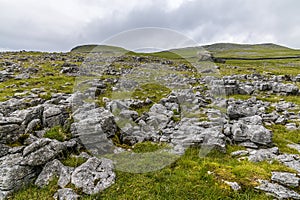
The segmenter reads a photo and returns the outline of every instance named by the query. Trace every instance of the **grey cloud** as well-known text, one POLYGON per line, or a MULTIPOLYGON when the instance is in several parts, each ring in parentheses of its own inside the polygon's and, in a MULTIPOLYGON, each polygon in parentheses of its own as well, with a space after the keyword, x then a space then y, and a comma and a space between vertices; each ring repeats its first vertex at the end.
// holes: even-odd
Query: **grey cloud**
MULTIPOLYGON (((274 42, 293 47, 300 48, 300 41, 299 39, 300 29, 298 25, 300 22, 300 15, 297 13, 300 6, 300 1, 294 0, 275 1, 271 0, 203 0, 185 1, 176 9, 171 10, 164 1, 155 0, 151 1, 130 1, 130 6, 119 5, 121 1, 115 0, 110 4, 109 1, 87 1, 77 0, 70 4, 77 5, 76 9, 66 10, 64 14, 60 8, 58 13, 52 5, 52 10, 48 12, 41 12, 35 11, 33 15, 28 12, 15 13, 13 8, 8 8, 15 17, 1 18, 0 24, 3 28, 0 31, 0 48, 21 49, 36 49, 43 50, 66 51, 79 44, 98 43, 120 32, 136 28, 149 27, 160 27, 173 29, 189 36, 200 43, 229 42, 257 43, 266 42, 274 42), (77 11, 83 16, 75 16, 77 11), (106 7, 110 12, 104 13, 106 7), (123 10, 117 6, 124 6, 123 10), (26 18, 23 14, 27 14, 26 18)), ((6 0, 0 0, 0 5, 6 0)))

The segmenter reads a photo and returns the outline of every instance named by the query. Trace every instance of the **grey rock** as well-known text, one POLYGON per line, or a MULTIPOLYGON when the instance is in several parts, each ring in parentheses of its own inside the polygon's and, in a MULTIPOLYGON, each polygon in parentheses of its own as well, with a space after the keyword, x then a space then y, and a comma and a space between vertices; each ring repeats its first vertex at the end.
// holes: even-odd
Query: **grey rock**
POLYGON ((128 110, 123 110, 120 112, 118 117, 128 119, 136 120, 138 117, 138 113, 136 111, 128 110))
POLYGON ((22 159, 22 155, 20 154, 10 154, 8 155, 0 158, 0 199, 5 199, 6 196, 20 188, 22 186, 30 183, 32 183, 38 172, 39 171, 35 168, 30 166, 19 165, 22 159))
POLYGON ((28 124, 26 129, 25 130, 25 134, 33 133, 34 131, 40 129, 42 127, 42 123, 40 119, 35 119, 33 120, 28 124))
POLYGON ((77 188, 81 188, 84 193, 89 194, 94 194, 99 192, 109 187, 114 183, 115 179, 115 174, 113 171, 114 168, 111 160, 103 158, 102 159, 98 159, 94 157, 90 158, 90 159, 80 166, 76 168, 72 174, 71 181, 77 188))
POLYGON ((240 85, 239 90, 239 94, 250 95, 255 91, 255 88, 253 86, 249 85, 240 85))
POLYGON ((202 131, 201 135, 203 138, 203 142, 201 143, 201 147, 206 147, 215 148, 223 152, 226 152, 226 148, 225 135, 223 135, 220 128, 218 127, 212 127, 214 128, 209 128, 202 131))
POLYGON ((298 144, 288 144, 287 146, 290 148, 292 148, 296 150, 300 153, 300 145, 298 144))
POLYGON ((294 79, 295 82, 300 82, 300 74, 299 74, 295 76, 294 79))
POLYGON ((272 147, 274 148, 267 149, 263 149, 255 150, 251 152, 250 151, 250 156, 248 158, 249 161, 254 162, 258 162, 265 161, 265 160, 269 161, 277 159, 277 154, 279 153, 279 149, 276 147, 272 147))
POLYGON ((76 66, 67 67, 63 67, 61 71, 60 72, 60 73, 67 74, 76 74, 79 70, 79 68, 75 65, 76 66))
POLYGON ((30 75, 26 73, 21 73, 23 74, 19 74, 15 76, 15 80, 20 80, 29 79, 30 77, 30 75))
POLYGON ((22 129, 21 127, 20 129, 20 125, 16 124, 7 124, 5 125, 0 125, 0 143, 5 143, 3 144, 11 143, 15 142, 23 132, 22 129))
POLYGON ((296 123, 289 123, 285 125, 286 129, 291 130, 297 130, 297 126, 296 123))
POLYGON ((287 119, 285 117, 281 116, 278 118, 277 119, 275 122, 275 124, 280 124, 284 125, 286 123, 287 119))
POLYGON ((299 173, 300 173, 300 156, 296 154, 284 154, 277 156, 276 159, 281 162, 285 165, 295 170, 299 173))
POLYGON ((253 115, 255 116, 240 118, 239 121, 240 123, 248 125, 262 125, 262 118, 258 115, 253 115))
POLYGON ((43 123, 44 127, 48 127, 50 128, 56 126, 62 126, 64 122, 67 119, 64 116, 63 112, 59 106, 53 105, 47 105, 43 113, 43 123))
POLYGON ((241 156, 245 156, 249 154, 249 151, 245 150, 237 150, 239 151, 235 151, 230 154, 230 155, 234 157, 241 156))
POLYGON ((255 143, 251 142, 243 142, 238 144, 240 145, 238 146, 242 146, 248 148, 254 149, 258 149, 258 147, 255 143))
POLYGON ((45 138, 42 138, 26 147, 23 151, 23 158, 21 164, 24 165, 35 166, 39 166, 45 164, 49 161, 55 158, 60 154, 69 148, 73 148, 76 146, 76 142, 74 141, 58 142, 58 141, 45 138))
POLYGON ((31 107, 27 109, 19 110, 17 110, 10 114, 10 117, 15 117, 21 120, 23 125, 27 126, 28 123, 35 119, 42 119, 42 115, 44 108, 43 110, 43 106, 34 106, 36 107, 31 107))
POLYGON ((33 107, 39 105, 37 104, 41 104, 45 101, 43 99, 37 98, 25 98, 19 99, 13 98, 3 102, 0 102, 0 113, 3 113, 5 117, 6 116, 7 116, 11 113, 17 110, 21 110, 25 109, 29 107, 33 107))
POLYGON ((223 182, 225 183, 231 187, 234 191, 237 191, 241 189, 241 187, 237 182, 233 182, 225 181, 223 182))
POLYGON ((54 194, 53 198, 56 200, 78 200, 80 197, 80 195, 76 194, 77 193, 73 190, 69 188, 62 188, 64 189, 60 189, 54 194))
POLYGON ((62 188, 63 188, 70 182, 71 178, 71 173, 73 172, 73 168, 69 167, 63 165, 59 160, 55 159, 55 160, 49 162, 44 166, 42 171, 39 175, 34 184, 40 187, 43 187, 49 184, 50 181, 55 177, 59 178, 58 181, 58 185, 62 188))
POLYGON ((286 172, 272 172, 272 175, 271 180, 286 186, 293 187, 298 187, 300 182, 300 178, 295 174, 286 172))
POLYGON ((247 129, 245 131, 246 133, 249 137, 250 141, 251 141, 257 144, 264 145, 270 145, 272 142, 272 137, 273 135, 271 131, 260 125, 248 125, 247 129))
POLYGON ((73 136, 78 137, 83 145, 88 149, 93 152, 98 154, 111 153, 113 152, 113 146, 114 146, 112 142, 109 138, 114 136, 117 131, 117 125, 112 114, 108 111, 103 108, 99 108, 89 107, 86 104, 87 107, 82 107, 77 110, 73 115, 75 121, 76 122, 72 124, 71 129, 73 136))
POLYGON ((227 113, 230 119, 238 119, 244 117, 252 116, 256 114, 258 109, 256 107, 252 107, 241 105, 229 105, 227 109, 227 113))
POLYGON ((280 101, 279 103, 275 104, 276 111, 279 112, 287 111, 287 110, 292 108, 295 107, 295 104, 290 102, 280 101))
POLYGON ((294 191, 286 188, 285 187, 280 185, 276 183, 270 183, 269 181, 265 180, 260 180, 260 185, 254 188, 261 190, 270 194, 275 197, 279 199, 300 199, 300 195, 294 191))
POLYGON ((9 152, 10 147, 6 145, 0 143, 0 157, 2 157, 8 154, 9 152))
POLYGON ((273 92, 278 93, 285 93, 289 95, 296 95, 298 93, 299 89, 296 85, 290 84, 286 84, 275 82, 274 84, 273 82, 272 88, 273 92))
POLYGON ((278 116, 277 112, 271 112, 273 113, 263 114, 262 113, 262 117, 264 122, 271 122, 271 123, 276 121, 278 119, 279 115, 278 116))
MULTIPOLYGON (((234 141, 239 142, 244 142, 248 140, 257 144, 262 145, 270 145, 272 142, 272 132, 261 125, 251 125, 243 124, 243 121, 239 121, 238 123, 234 123, 232 127, 233 139, 234 141)), ((256 123, 258 122, 253 121, 256 123)))

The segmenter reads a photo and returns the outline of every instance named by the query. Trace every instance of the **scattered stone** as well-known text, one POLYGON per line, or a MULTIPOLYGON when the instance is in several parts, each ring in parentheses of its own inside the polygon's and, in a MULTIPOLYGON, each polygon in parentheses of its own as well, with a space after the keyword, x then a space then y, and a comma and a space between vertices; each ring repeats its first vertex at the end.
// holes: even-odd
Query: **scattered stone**
POLYGON ((237 182, 233 182, 225 181, 223 182, 225 183, 231 187, 234 191, 237 191, 241 189, 241 187, 237 182))
POLYGON ((245 156, 249 154, 249 151, 245 150, 239 150, 234 152, 233 153, 232 151, 231 156, 236 157, 241 156, 245 156))

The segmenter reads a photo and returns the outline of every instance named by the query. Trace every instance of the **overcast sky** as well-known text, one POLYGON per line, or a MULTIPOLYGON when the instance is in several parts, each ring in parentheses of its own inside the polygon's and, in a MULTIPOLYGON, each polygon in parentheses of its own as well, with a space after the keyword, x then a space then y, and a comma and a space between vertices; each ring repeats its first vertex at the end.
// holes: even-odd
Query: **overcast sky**
POLYGON ((259 43, 272 42, 300 49, 300 0, 294 0, 0 0, 0 49, 19 50, 66 51, 79 44, 98 43, 120 32, 136 28, 149 27, 157 27, 168 28, 179 32, 191 38, 201 44, 205 44, 221 42, 248 43, 259 43))

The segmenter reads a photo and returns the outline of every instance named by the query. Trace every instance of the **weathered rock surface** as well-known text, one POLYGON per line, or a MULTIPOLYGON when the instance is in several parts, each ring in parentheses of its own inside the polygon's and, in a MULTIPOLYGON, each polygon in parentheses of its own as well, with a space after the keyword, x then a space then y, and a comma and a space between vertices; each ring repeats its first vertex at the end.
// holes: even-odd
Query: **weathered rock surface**
POLYGON ((74 148, 77 144, 76 145, 76 141, 72 140, 64 142, 58 142, 58 141, 45 138, 43 138, 26 147, 23 151, 23 158, 21 162, 22 165, 34 166, 38 166, 46 164, 49 161, 53 159, 63 152, 64 150, 65 152, 68 148, 70 149, 74 148))
POLYGON ((293 187, 298 187, 300 182, 300 178, 296 176, 298 175, 296 174, 284 172, 272 172, 272 175, 271 180, 286 186, 293 187))
POLYGON ((77 188, 81 188, 84 193, 89 194, 94 194, 99 192, 107 188, 113 184, 115 180, 115 174, 113 171, 114 168, 111 160, 102 158, 103 159, 98 159, 94 157, 92 157, 83 164, 75 169, 71 177, 71 181, 77 188))
POLYGON ((277 156, 279 152, 279 149, 277 147, 273 147, 275 148, 265 149, 253 150, 250 154, 248 160, 254 162, 259 162, 267 160, 268 161, 272 160, 277 159, 277 156))
POLYGON ((277 156, 277 158, 276 159, 281 162, 285 165, 295 170, 299 173, 300 173, 300 156, 296 154, 284 154, 277 156))
POLYGON ((0 158, 0 199, 5 199, 5 197, 21 187, 22 186, 30 183, 34 180, 37 175, 39 171, 39 169, 33 166, 23 165, 21 165, 22 159, 22 155, 19 153, 15 154, 11 154, 0 158))
POLYGON ((71 180, 71 173, 73 172, 73 168, 69 167, 63 165, 59 160, 56 159, 52 161, 47 163, 43 168, 42 172, 39 175, 35 182, 36 185, 40 187, 44 187, 44 186, 48 185, 51 180, 56 177, 58 178, 58 185, 62 188, 64 188, 71 180))
POLYGON ((258 189, 264 191, 273 196, 279 199, 300 199, 300 195, 294 191, 284 187, 276 183, 271 183, 265 180, 260 180, 260 184, 262 185, 256 187, 256 189, 258 189))
POLYGON ((91 151, 97 154, 101 154, 113 151, 113 146, 112 141, 107 138, 113 137, 117 131, 117 126, 115 122, 114 117, 110 112, 102 108, 95 108, 91 105, 92 106, 88 106, 80 108, 74 113, 74 117, 75 123, 72 124, 72 132, 73 136, 78 137, 81 141, 84 146, 91 151))

